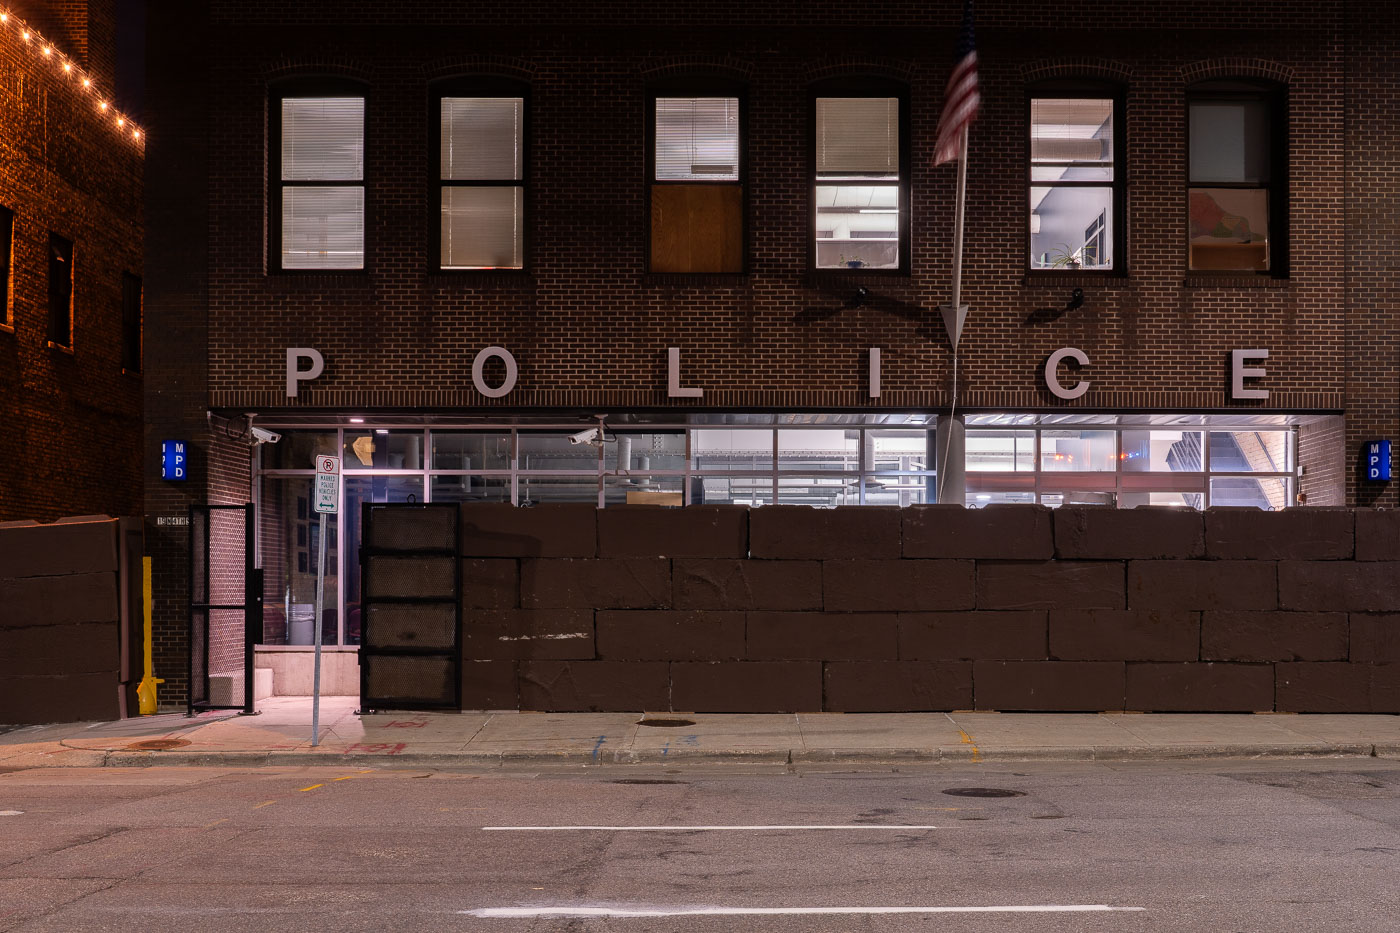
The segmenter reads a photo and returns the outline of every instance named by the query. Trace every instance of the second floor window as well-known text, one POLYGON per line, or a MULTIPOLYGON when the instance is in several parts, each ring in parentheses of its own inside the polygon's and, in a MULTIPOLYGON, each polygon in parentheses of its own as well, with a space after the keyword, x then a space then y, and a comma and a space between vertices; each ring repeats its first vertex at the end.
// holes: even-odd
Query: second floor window
POLYGON ((275 179, 280 210, 276 264, 283 270, 361 270, 365 264, 365 97, 359 96, 288 96, 275 99, 279 138, 275 179))
POLYGON ((1029 238, 1031 270, 1110 271, 1121 267, 1117 244, 1121 244, 1122 173, 1118 155, 1121 150, 1113 97, 1105 95, 1075 96, 1052 92, 1030 98, 1029 238))
POLYGON ((125 272, 122 275, 122 343, 121 347, 123 371, 130 373, 140 373, 142 366, 142 320, 143 310, 141 277, 125 272))
POLYGON ((904 99, 900 96, 826 96, 819 92, 815 98, 814 141, 815 267, 819 269, 858 269, 897 270, 907 268, 907 197, 903 127, 904 99))
POLYGON ((74 293, 73 242, 52 232, 49 241, 48 314, 48 341, 50 346, 71 349, 73 344, 74 293))
POLYGON ((455 96, 446 92, 438 100, 439 268, 447 270, 524 269, 526 191, 525 178, 525 96, 455 96))
POLYGON ((657 272, 690 273, 736 273, 744 271, 744 192, 742 178, 740 100, 739 96, 667 96, 659 94, 653 98, 652 126, 653 130, 652 175, 650 190, 650 271, 657 272))
POLYGON ((14 327, 12 292, 11 285, 13 275, 13 212, 8 208, 0 206, 0 326, 14 327))

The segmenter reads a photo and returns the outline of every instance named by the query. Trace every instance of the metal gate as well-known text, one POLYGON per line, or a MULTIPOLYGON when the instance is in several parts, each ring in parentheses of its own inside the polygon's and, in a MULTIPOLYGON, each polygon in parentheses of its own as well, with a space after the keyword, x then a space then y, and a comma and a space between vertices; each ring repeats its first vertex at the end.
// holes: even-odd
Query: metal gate
POLYGON ((263 617, 262 571, 254 567, 254 509, 249 505, 196 505, 190 507, 189 648, 189 712, 228 708, 253 713, 254 645, 261 636, 263 617))
POLYGON ((458 533, 458 504, 364 503, 362 512, 361 581, 362 641, 360 649, 361 709, 460 709, 460 637, 458 533))

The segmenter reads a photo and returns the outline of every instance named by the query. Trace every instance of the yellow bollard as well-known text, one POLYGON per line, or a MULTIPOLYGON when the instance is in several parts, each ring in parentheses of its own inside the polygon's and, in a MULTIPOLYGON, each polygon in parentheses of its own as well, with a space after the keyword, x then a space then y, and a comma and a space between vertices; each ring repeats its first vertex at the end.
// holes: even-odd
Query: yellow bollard
POLYGON ((137 688, 140 715, 154 714, 157 709, 157 684, 164 683, 164 679, 153 678, 152 641, 152 620, 153 606, 152 583, 152 558, 143 556, 143 607, 144 625, 143 678, 137 688))

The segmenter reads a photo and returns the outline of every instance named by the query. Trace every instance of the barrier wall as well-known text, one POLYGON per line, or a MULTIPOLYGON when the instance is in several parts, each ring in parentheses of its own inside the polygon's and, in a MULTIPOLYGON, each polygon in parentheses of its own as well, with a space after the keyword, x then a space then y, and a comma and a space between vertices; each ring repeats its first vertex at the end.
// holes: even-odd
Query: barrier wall
POLYGON ((0 725, 115 719, 137 713, 135 687, 140 678, 141 520, 92 516, 44 525, 19 522, 0 525, 0 725))
POLYGON ((463 506, 463 707, 564 711, 674 710, 719 712, 952 710, 1400 712, 1400 511, 1301 508, 1272 513, 1255 510, 1013 506, 814 509, 800 506, 660 508, 556 505, 525 508, 482 504, 463 506))

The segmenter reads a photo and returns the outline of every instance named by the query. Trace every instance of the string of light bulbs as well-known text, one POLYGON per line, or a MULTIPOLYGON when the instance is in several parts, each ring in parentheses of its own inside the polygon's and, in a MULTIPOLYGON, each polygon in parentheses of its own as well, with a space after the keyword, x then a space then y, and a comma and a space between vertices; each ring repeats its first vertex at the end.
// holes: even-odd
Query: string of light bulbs
POLYGON ((90 75, 78 66, 24 21, 6 9, 0 8, 0 33, 16 36, 21 44, 32 49, 36 55, 43 59, 51 60, 64 77, 76 80, 82 90, 94 95, 95 102, 94 109, 104 121, 108 121, 122 136, 140 144, 144 138, 144 133, 138 125, 113 107, 108 99, 99 94, 90 75))

